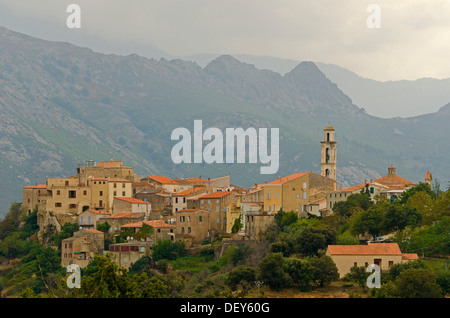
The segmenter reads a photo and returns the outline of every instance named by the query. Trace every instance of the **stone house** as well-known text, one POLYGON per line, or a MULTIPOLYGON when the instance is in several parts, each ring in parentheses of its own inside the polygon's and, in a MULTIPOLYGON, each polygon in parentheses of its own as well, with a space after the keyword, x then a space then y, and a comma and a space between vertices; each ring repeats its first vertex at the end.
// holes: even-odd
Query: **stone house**
POLYGON ((350 272, 351 267, 367 266, 373 264, 379 265, 381 270, 387 270, 395 264, 399 264, 413 260, 418 259, 418 255, 414 253, 402 253, 397 243, 368 243, 368 245, 329 245, 325 254, 332 258, 338 269, 340 277, 341 277, 350 272))
POLYGON ((82 268, 86 267, 89 263, 97 254, 102 255, 104 248, 104 233, 94 229, 85 229, 73 233, 75 234, 72 237, 62 240, 61 247, 61 266, 66 267, 72 264, 76 264, 82 268))
POLYGON ((201 242, 202 240, 210 237, 210 231, 211 223, 210 212, 206 210, 200 209, 183 209, 176 212, 176 233, 177 237, 188 237, 192 238, 191 242, 196 243, 201 242))

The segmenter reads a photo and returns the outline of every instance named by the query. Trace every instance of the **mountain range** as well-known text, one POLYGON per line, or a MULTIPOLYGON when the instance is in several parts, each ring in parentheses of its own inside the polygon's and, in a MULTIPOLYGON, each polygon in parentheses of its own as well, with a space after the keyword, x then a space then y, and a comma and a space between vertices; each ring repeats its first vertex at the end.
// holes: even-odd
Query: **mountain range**
POLYGON ((437 112, 406 118, 381 118, 368 114, 327 77, 317 64, 312 62, 301 62, 284 74, 272 70, 262 69, 229 55, 219 56, 203 66, 191 61, 146 58, 135 54, 124 56, 100 53, 68 43, 47 41, 22 34, 0 27, 0 179, 0 211, 6 212, 11 202, 21 200, 22 187, 29 184, 44 183, 46 177, 69 176, 75 174, 75 168, 87 160, 123 160, 140 175, 165 175, 169 177, 214 177, 230 175, 232 183, 246 187, 295 172, 306 171, 320 172, 320 142, 323 138, 323 128, 328 125, 335 127, 338 144, 338 183, 344 186, 356 184, 385 175, 390 164, 395 165, 400 175, 414 182, 422 181, 429 170, 437 180, 445 184, 450 178, 447 159, 450 154, 450 144, 447 140, 450 115, 450 104, 444 104, 437 112), (280 168, 276 175, 260 175, 260 164, 173 164, 170 151, 176 142, 170 139, 174 128, 184 127, 193 132, 193 122, 201 118, 204 127, 216 127, 224 131, 229 127, 280 128, 280 168))

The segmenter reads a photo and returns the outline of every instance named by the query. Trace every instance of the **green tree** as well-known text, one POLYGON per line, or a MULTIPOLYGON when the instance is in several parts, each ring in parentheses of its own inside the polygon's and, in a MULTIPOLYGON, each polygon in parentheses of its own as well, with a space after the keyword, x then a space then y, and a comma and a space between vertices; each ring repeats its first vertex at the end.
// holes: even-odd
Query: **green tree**
POLYGON ((23 227, 21 231, 23 233, 23 237, 25 238, 29 237, 39 231, 39 226, 37 222, 37 216, 38 210, 36 207, 31 213, 30 215, 24 217, 24 223, 23 227))
POLYGON ((98 230, 106 234, 108 233, 111 227, 109 224, 110 223, 105 222, 97 225, 97 230, 98 230))
POLYGON ((164 239, 166 240, 160 240, 155 244, 153 246, 153 253, 152 255, 154 260, 157 261, 164 259, 170 260, 174 260, 185 255, 186 249, 185 243, 181 241, 173 242, 170 240, 164 239))
POLYGON ((385 226, 385 216, 386 212, 385 205, 375 205, 371 207, 366 211, 362 211, 355 220, 353 224, 353 232, 357 234, 363 235, 368 232, 374 238, 378 236, 384 230, 385 226))
POLYGON ((103 256, 96 256, 96 261, 95 265, 97 269, 95 272, 91 272, 90 275, 82 276, 81 285, 80 296, 91 298, 128 298, 134 296, 134 290, 126 268, 119 268, 111 259, 110 254, 103 256))
POLYGON ((288 274, 291 279, 291 284, 296 287, 303 291, 306 291, 310 289, 312 280, 314 279, 313 274, 312 267, 308 261, 300 259, 285 259, 285 266, 284 271, 288 274))
POLYGON ((436 216, 434 215, 434 211, 433 207, 434 203, 432 198, 429 194, 424 191, 419 191, 410 196, 407 201, 407 205, 417 210, 422 216, 422 225, 427 225, 432 224, 433 221, 436 220, 436 216))
POLYGON ((56 247, 57 247, 60 252, 61 249, 61 241, 65 239, 73 236, 73 233, 79 230, 79 227, 77 223, 71 223, 67 222, 61 227, 61 231, 56 235, 51 236, 51 240, 56 247))
POLYGON ((282 253, 271 253, 263 259, 259 265, 257 278, 262 281, 273 290, 280 290, 290 285, 290 278, 288 274, 284 270, 284 258, 282 253))
POLYGON ((354 266, 350 268, 350 272, 345 276, 350 280, 356 282, 361 287, 364 289, 367 283, 367 278, 372 274, 366 271, 366 267, 364 266, 356 267, 358 266, 354 266))
POLYGON ((142 239, 151 237, 151 236, 154 232, 154 228, 151 226, 145 223, 144 222, 142 226, 135 234, 131 235, 137 240, 141 240, 142 239))
MULTIPOLYGON (((422 214, 420 213, 413 207, 408 204, 406 205, 401 205, 394 202, 386 206, 386 211, 384 223, 385 229, 386 231, 390 231, 394 230, 399 232, 408 226, 415 227, 419 224, 422 219, 422 214)), ((415 194, 416 195, 422 192, 420 192, 415 194)))
POLYGON ((144 272, 148 274, 146 275, 153 276, 151 273, 150 268, 151 258, 148 256, 144 256, 142 257, 134 263, 132 265, 129 269, 129 274, 132 275, 137 274, 141 274, 144 272))
POLYGON ((9 211, 5 217, 0 223, 0 240, 2 240, 10 234, 10 233, 15 232, 19 229, 21 218, 23 214, 23 210, 22 205, 23 204, 15 202, 11 204, 9 211))
POLYGON ((430 185, 426 183, 420 182, 419 184, 404 191, 400 196, 399 202, 402 204, 406 204, 409 198, 418 192, 424 192, 431 196, 433 195, 432 190, 430 185))
POLYGON ((334 204, 332 210, 339 215, 346 217, 350 217, 355 209, 359 208, 364 210, 368 209, 374 204, 370 197, 370 193, 363 192, 356 194, 352 194, 348 197, 346 201, 340 201, 334 204))
POLYGON ((396 291, 396 296, 400 298, 443 298, 441 287, 436 283, 436 278, 435 274, 425 269, 419 269, 411 268, 406 270, 399 275, 395 281, 396 291))
POLYGON ((242 229, 243 225, 241 219, 242 216, 240 215, 235 221, 233 225, 231 230, 233 234, 237 233, 242 229))
POLYGON ((337 235, 336 231, 326 226, 320 227, 307 227, 302 231, 295 235, 294 242, 294 251, 298 252, 306 256, 318 256, 320 250, 325 250, 328 245, 336 244, 337 235))
POLYGON ((323 287, 338 279, 339 275, 337 267, 333 260, 328 256, 325 255, 321 257, 313 257, 308 260, 308 262, 312 269, 311 271, 312 275, 312 282, 319 287, 323 287))
POLYGON ((230 287, 233 291, 236 290, 239 285, 243 286, 246 285, 253 283, 256 279, 256 273, 254 268, 252 267, 242 265, 235 268, 228 273, 225 280, 225 284, 230 287))
POLYGON ((355 237, 352 235, 348 233, 344 233, 342 234, 337 236, 337 240, 336 244, 341 245, 357 245, 359 244, 359 240, 355 237))
POLYGON ((446 269, 448 270, 443 270, 439 271, 436 275, 436 283, 440 286, 442 291, 444 295, 449 295, 450 293, 450 270, 446 269))

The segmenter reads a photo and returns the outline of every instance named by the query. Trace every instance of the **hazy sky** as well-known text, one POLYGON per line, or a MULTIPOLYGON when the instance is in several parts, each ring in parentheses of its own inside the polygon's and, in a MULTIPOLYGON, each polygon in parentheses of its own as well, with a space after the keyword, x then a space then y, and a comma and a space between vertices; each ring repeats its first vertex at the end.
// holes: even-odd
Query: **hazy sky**
POLYGON ((418 79, 423 77, 450 78, 450 0, 444 0, 281 0, 45 0, 0 0, 0 25, 16 31, 45 39, 64 41, 91 48, 99 52, 123 54, 135 53, 148 56, 154 53, 153 46, 174 56, 184 56, 202 53, 229 54, 239 53, 280 57, 302 61, 313 61, 336 64, 349 69, 365 77, 380 80, 418 79), (66 25, 67 14, 66 9, 71 2, 81 6, 81 29, 68 29, 66 25), (381 28, 369 29, 366 22, 371 13, 366 10, 370 4, 377 4, 380 8, 381 28))

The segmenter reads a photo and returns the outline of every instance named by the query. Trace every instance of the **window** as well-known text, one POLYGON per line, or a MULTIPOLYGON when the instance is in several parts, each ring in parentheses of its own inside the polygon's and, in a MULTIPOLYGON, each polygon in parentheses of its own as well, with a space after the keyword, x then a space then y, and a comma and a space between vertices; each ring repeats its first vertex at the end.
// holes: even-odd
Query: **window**
POLYGON ((267 192, 267 199, 270 199, 270 192, 267 192))
POLYGON ((55 207, 62 207, 62 204, 60 202, 56 202, 55 205, 55 207))
POLYGON ((307 192, 303 192, 303 199, 306 200, 307 198, 307 192))
POLYGON ((87 195, 87 190, 84 190, 83 193, 83 195, 87 195))
POLYGON ((115 188, 117 188, 117 183, 114 183, 113 186, 115 188))
POLYGON ((175 203, 178 203, 178 197, 175 198, 175 203))
POLYGON ((126 187, 125 183, 122 183, 122 188, 125 188, 126 187))
POLYGON ((354 265, 352 266, 357 267, 357 262, 354 262, 354 265))
POLYGON ((216 212, 219 212, 220 207, 218 206, 216 206, 216 212))
POLYGON ((60 195, 60 190, 57 190, 56 193, 58 195, 60 195))
POLYGON ((298 194, 295 196, 298 198, 300 198, 300 195, 298 194))
POLYGON ((190 216, 188 216, 188 222, 190 222, 190 216))
POLYGON ((122 193, 122 196, 125 196, 126 194, 124 190, 122 193))
POLYGON ((101 199, 99 202, 99 207, 103 207, 103 202, 101 199))
POLYGON ((76 204, 70 204, 69 207, 71 209, 76 209, 76 204))
POLYGON ((69 192, 69 198, 76 198, 76 191, 72 190, 70 191, 69 192))
POLYGON ((117 196, 117 191, 114 191, 113 194, 114 197, 117 196))
POLYGON ((181 232, 183 235, 185 231, 183 226, 181 229, 181 232))
POLYGON ((370 187, 370 193, 372 193, 373 195, 374 191, 374 187, 370 187))
POLYGON ((389 269, 390 268, 394 265, 393 262, 394 261, 389 261, 388 264, 389 269))
POLYGON ((303 182, 303 189, 306 189, 307 187, 307 182, 303 182))
POLYGON ((188 227, 188 233, 191 233, 191 227, 188 227))
POLYGON ((100 191, 99 194, 101 196, 103 196, 103 191, 100 191))
POLYGON ((180 222, 184 222, 185 220, 185 216, 180 216, 180 222))
POLYGON ((199 216, 199 222, 202 222, 202 216, 199 216))

